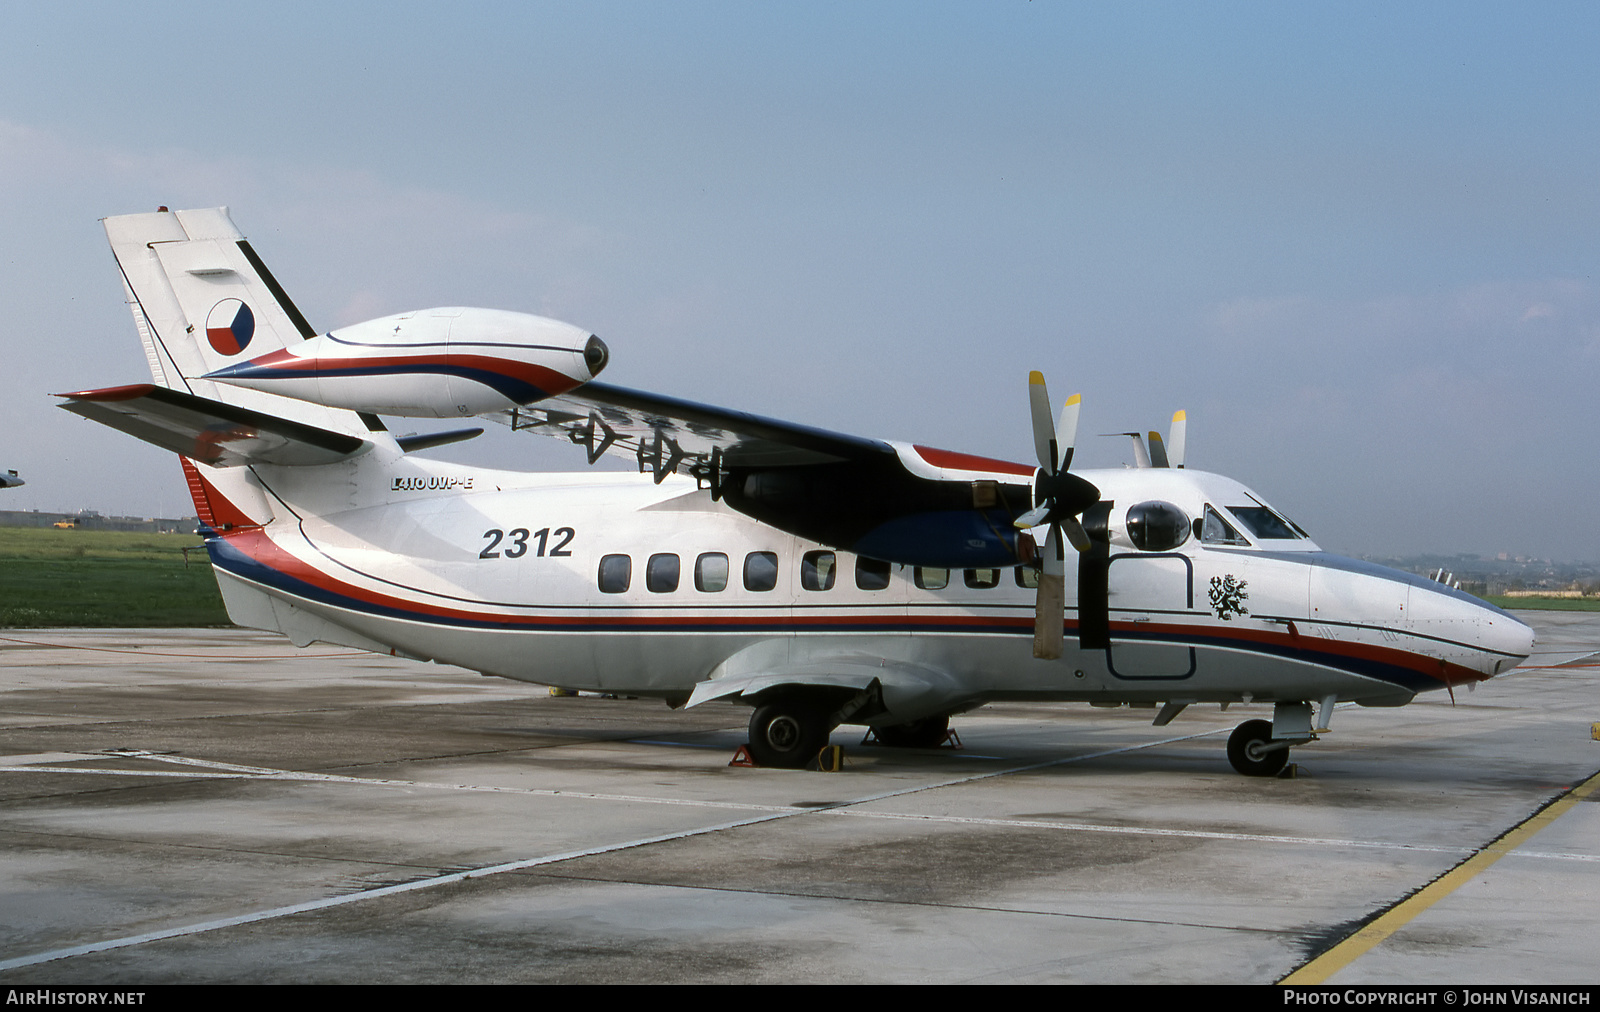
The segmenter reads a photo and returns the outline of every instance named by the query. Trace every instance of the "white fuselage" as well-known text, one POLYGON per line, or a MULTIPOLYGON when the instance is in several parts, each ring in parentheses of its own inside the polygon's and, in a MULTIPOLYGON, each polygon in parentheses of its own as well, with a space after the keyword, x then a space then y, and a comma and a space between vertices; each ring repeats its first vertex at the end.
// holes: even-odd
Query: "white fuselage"
POLYGON ((1490 605, 1411 575, 1322 553, 1308 538, 1249 539, 1247 544, 1204 543, 1198 532, 1167 552, 1135 549, 1121 518, 1134 503, 1160 499, 1198 520, 1206 510, 1261 502, 1231 479, 1177 468, 1087 472, 1111 506, 1106 574, 1110 648, 1080 649, 1077 559, 1067 553, 1066 656, 1047 662, 1032 657, 1035 594, 1020 568, 946 572, 905 566, 874 567, 852 555, 799 540, 733 511, 685 478, 606 474, 526 474, 469 469, 408 457, 374 455, 356 462, 319 468, 256 468, 275 518, 262 528, 234 530, 209 541, 231 614, 242 624, 283 631, 297 642, 347 643, 562 687, 685 699, 702 681, 766 668, 882 665, 920 672, 926 691, 886 696, 896 721, 1006 699, 1154 702, 1349 700, 1397 706, 1418 691, 1493 677, 1527 655, 1528 627, 1490 605))

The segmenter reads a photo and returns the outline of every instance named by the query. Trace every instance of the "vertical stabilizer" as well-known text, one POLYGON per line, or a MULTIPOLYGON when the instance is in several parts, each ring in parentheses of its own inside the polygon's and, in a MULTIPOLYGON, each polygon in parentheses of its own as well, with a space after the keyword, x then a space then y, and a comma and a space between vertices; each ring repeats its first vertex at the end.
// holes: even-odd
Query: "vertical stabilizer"
POLYGON ((316 334, 231 220, 226 208, 111 216, 102 221, 125 283, 128 301, 157 385, 333 430, 364 435, 369 428, 356 413, 201 379, 208 372, 291 346, 316 334))

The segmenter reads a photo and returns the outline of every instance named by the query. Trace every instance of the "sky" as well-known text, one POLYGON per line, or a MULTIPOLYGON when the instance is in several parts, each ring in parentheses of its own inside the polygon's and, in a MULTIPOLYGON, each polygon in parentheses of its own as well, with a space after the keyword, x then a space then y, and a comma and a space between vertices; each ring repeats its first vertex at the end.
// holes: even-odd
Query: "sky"
MULTIPOLYGON (((1027 370, 1042 369, 1055 396, 1084 395, 1077 468, 1131 463, 1128 441, 1096 434, 1165 427, 1175 409, 1188 411, 1190 466, 1234 476, 1291 516, 1326 548, 1347 554, 1510 553, 1566 560, 1600 560, 1600 397, 1600 8, 1591 4, 1357 3, 619 3, 261 5, 78 3, 12 6, 0 46, 0 468, 18 468, 28 485, 0 493, 0 508, 173 516, 192 512, 172 455, 55 408, 57 392, 144 381, 148 374, 98 218, 138 211, 223 205, 317 329, 434 305, 474 305, 551 315, 598 333, 613 351, 606 381, 853 433, 1029 461, 1027 370)), ((582 470, 581 450, 497 430, 433 455, 505 469, 582 470)))

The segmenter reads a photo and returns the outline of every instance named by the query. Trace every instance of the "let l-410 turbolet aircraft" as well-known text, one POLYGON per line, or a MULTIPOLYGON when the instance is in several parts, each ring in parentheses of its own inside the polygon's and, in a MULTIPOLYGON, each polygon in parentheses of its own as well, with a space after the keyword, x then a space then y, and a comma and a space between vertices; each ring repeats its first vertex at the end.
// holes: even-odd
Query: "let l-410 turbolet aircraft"
POLYGON ((676 706, 727 698, 752 705, 750 752, 764 765, 804 766, 840 724, 871 725, 884 745, 935 745, 951 716, 997 699, 1159 705, 1158 726, 1192 703, 1272 703, 1273 720, 1246 720, 1230 738, 1227 755, 1241 773, 1269 776, 1284 767, 1290 748, 1327 731, 1336 702, 1398 707, 1422 692, 1488 679, 1513 667, 1530 653, 1532 630, 1504 612, 1430 580, 1325 553, 1298 527, 1240 482, 1183 467, 1185 420, 1179 412, 1169 441, 1133 434, 1140 467, 1114 471, 1070 471, 1079 399, 1069 399, 1057 425, 1041 375, 1029 377, 1037 467, 842 434, 593 382, 610 354, 601 340, 574 326, 523 314, 457 307, 414 311, 320 334, 310 327, 223 210, 167 211, 104 220, 154 382, 67 394, 63 407, 179 453, 230 617, 239 625, 282 632, 298 645, 337 643, 567 688, 659 697, 676 706), (378 416, 484 417, 582 445, 591 464, 608 452, 636 460, 640 473, 545 474, 479 469, 413 456, 414 451, 479 434, 481 427, 396 439, 378 416))

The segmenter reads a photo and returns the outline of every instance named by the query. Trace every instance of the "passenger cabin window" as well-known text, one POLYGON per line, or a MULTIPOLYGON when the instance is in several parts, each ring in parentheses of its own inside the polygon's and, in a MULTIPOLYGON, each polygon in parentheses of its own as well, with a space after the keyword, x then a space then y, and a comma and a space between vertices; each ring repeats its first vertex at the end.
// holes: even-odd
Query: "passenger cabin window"
POLYGON ((997 569, 965 569, 964 574, 965 585, 969 588, 976 589, 989 589, 998 586, 1001 571, 997 569))
POLYGON ((1229 505, 1228 509, 1251 534, 1260 539, 1297 539, 1304 536, 1292 524, 1262 505, 1236 506, 1229 505))
POLYGON ((1030 566, 1017 566, 1015 570, 1015 579, 1017 586, 1026 589, 1036 589, 1039 585, 1040 571, 1030 566))
POLYGON ((727 555, 722 553, 703 553, 696 559, 694 580, 696 591, 714 593, 724 591, 728 585, 729 569, 729 561, 727 555))
POLYGON ((1200 523, 1200 539, 1203 544, 1248 546, 1249 542, 1218 513, 1210 504, 1205 506, 1203 519, 1200 523))
POLYGON ((858 557, 856 568, 856 584, 859 589, 869 591, 878 591, 886 589, 889 583, 891 564, 883 561, 858 557))
POLYGON ((835 553, 827 551, 812 551, 804 554, 802 558, 801 579, 803 589, 810 591, 827 591, 833 588, 836 577, 837 562, 835 553))
POLYGON ((680 558, 675 554, 654 554, 648 559, 646 573, 646 589, 653 593, 669 593, 677 590, 680 576, 680 558))
POLYGON ((631 557, 625 554, 605 555, 600 561, 598 575, 599 588, 603 593, 618 594, 626 592, 629 588, 631 580, 631 557))
POLYGON ((928 590, 941 590, 947 588, 949 581, 949 570, 943 568, 915 567, 914 572, 914 582, 918 588, 928 590))
POLYGON ((776 552, 752 552, 746 556, 743 573, 744 588, 749 591, 758 592, 773 591, 777 584, 778 564, 776 552))

